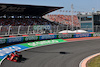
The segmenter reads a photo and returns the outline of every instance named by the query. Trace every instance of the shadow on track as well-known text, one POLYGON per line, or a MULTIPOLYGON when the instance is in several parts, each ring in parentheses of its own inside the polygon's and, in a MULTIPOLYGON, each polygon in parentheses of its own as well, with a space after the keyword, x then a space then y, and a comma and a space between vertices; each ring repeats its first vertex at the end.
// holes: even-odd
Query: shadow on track
POLYGON ((19 63, 23 63, 27 60, 29 59, 27 58, 23 57, 17 62, 19 63))
POLYGON ((26 51, 28 52, 39 53, 54 53, 65 54, 71 54, 73 53, 63 51, 57 52, 49 52, 37 51, 26 51))

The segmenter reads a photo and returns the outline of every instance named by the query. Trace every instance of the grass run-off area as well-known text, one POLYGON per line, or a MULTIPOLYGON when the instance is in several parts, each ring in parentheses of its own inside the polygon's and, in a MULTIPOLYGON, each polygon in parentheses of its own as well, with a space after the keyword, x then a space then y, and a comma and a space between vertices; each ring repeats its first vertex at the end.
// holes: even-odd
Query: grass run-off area
POLYGON ((88 60, 87 67, 100 67, 100 55, 99 56, 92 58, 89 62, 88 60))

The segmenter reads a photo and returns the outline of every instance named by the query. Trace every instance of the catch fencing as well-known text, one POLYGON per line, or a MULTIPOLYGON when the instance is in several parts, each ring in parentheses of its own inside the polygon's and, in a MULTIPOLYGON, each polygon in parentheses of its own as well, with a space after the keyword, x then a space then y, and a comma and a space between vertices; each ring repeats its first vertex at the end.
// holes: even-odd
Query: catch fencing
MULTIPOLYGON (((53 25, 55 26, 45 25, 35 25, 31 26, 0 26, 0 36, 3 35, 3 36, 6 35, 17 35, 28 34, 26 35, 35 34, 42 34, 53 33, 57 34, 61 31, 66 30, 71 30, 72 28, 68 26, 59 26, 53 25)), ((95 26, 94 29, 95 32, 100 32, 100 26, 95 26)), ((89 30, 90 29, 89 26, 87 26, 83 28, 83 30, 89 30)), ((82 29, 80 27, 75 27, 72 29, 77 30, 82 29)))

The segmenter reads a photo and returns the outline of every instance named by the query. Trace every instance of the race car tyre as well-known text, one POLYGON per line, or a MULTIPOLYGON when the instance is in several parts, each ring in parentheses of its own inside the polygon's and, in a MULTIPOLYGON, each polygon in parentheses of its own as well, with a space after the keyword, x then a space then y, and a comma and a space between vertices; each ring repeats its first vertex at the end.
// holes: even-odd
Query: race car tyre
POLYGON ((22 55, 19 55, 20 60, 22 57, 22 55))
POLYGON ((18 61, 19 59, 19 58, 15 56, 14 59, 18 61))
POLYGON ((7 58, 11 56, 7 55, 7 58))
POLYGON ((10 58, 12 56, 8 55, 7 54, 6 58, 10 58))

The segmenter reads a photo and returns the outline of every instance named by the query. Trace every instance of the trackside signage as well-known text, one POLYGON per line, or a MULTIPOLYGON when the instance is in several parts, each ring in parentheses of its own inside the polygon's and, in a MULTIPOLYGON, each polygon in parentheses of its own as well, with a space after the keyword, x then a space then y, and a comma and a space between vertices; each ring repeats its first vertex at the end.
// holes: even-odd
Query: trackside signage
POLYGON ((89 33, 85 33, 81 34, 74 34, 73 36, 74 38, 85 37, 89 37, 93 36, 89 33))
POLYGON ((43 29, 47 30, 50 30, 51 28, 51 26, 49 25, 33 25, 33 29, 36 30, 45 30, 43 29))
POLYGON ((22 44, 21 45, 28 47, 36 47, 46 45, 58 43, 64 42, 68 42, 67 41, 60 39, 56 39, 54 40, 50 40, 40 41, 28 43, 22 44))
POLYGON ((0 8, 1 12, 22 12, 27 8, 23 7, 15 7, 3 5, 0 5, 1 10, 0 8))
POLYGON ((39 36, 30 36, 28 37, 24 37, 24 41, 36 40, 39 40, 39 36))
POLYGON ((93 37, 100 36, 100 33, 95 33, 94 32, 93 37))
POLYGON ((25 37, 15 37, 13 38, 9 38, 7 39, 7 43, 12 43, 19 42, 23 42, 24 38, 25 37))
POLYGON ((6 39, 0 39, 0 44, 2 44, 6 43, 6 39))
POLYGON ((53 39, 57 38, 57 35, 41 35, 43 36, 39 36, 39 40, 51 39, 53 39))
POLYGON ((58 38, 65 38, 63 39, 68 38, 72 38, 72 34, 60 34, 59 33, 58 38))

